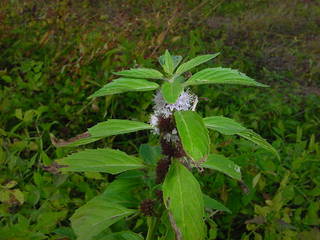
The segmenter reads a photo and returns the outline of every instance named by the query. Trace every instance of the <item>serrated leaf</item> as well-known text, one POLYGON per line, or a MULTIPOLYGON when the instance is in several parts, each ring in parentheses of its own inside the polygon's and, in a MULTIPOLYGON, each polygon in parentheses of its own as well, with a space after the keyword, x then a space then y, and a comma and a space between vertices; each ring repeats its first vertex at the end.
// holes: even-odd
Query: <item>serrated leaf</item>
POLYGON ((235 179, 240 180, 241 180, 241 174, 240 167, 232 161, 225 157, 221 155, 217 154, 210 154, 207 159, 201 166, 205 168, 207 168, 219 171, 235 179))
POLYGON ((181 75, 181 74, 190 70, 195 67, 212 59, 219 55, 221 53, 218 53, 214 54, 210 54, 198 56, 184 63, 179 66, 175 73, 175 75, 181 75))
POLYGON ((263 138, 258 134, 251 130, 244 127, 243 126, 232 119, 220 116, 214 116, 212 117, 208 117, 203 119, 204 123, 205 124, 207 128, 215 130, 223 134, 228 135, 233 135, 235 134, 247 139, 248 140, 255 143, 256 144, 262 148, 266 150, 271 152, 276 155, 279 160, 281 158, 280 157, 276 149, 263 138))
POLYGON ((185 86, 193 85, 210 84, 235 84, 251 86, 265 87, 269 87, 268 86, 260 83, 242 73, 237 70, 226 68, 216 67, 218 68, 208 68, 198 72, 195 74, 185 82, 185 86))
POLYGON ((75 211, 74 215, 70 218, 72 227, 74 231, 78 237, 77 240, 91 240, 91 239, 116 222, 130 215, 134 214, 137 210, 128 209, 120 205, 115 203, 109 202, 99 196, 89 201, 89 202, 75 211))
POLYGON ((175 160, 171 165, 163 184, 163 197, 165 205, 173 217, 174 221, 180 232, 183 240, 203 240, 205 236, 204 231, 205 227, 203 219, 204 215, 204 206, 202 193, 198 182, 189 170, 186 169, 182 164, 175 160))
POLYGON ((52 135, 50 135, 51 140, 53 144, 57 147, 73 147, 82 145, 94 142, 99 140, 105 137, 121 134, 129 133, 142 130, 151 129, 153 128, 149 125, 141 122, 136 121, 117 119, 111 119, 104 122, 99 123, 93 127, 89 128, 87 132, 80 134, 75 137, 71 138, 67 140, 57 139, 52 135))
POLYGON ((110 149, 106 148, 107 149, 89 149, 79 152, 70 155, 57 161, 58 164, 62 166, 61 170, 65 172, 65 171, 88 172, 104 172, 113 174, 117 174, 129 170, 143 168, 145 167, 140 159, 128 155, 122 151, 110 149))
POLYGON ((273 154, 277 156, 278 160, 280 160, 280 156, 276 149, 263 138, 260 135, 249 129, 246 129, 248 130, 238 133, 238 135, 244 138, 245 138, 250 141, 253 142, 262 148, 273 153, 273 154))
POLYGON ((96 124, 96 125, 88 129, 88 131, 92 137, 98 138, 101 137, 107 137, 109 136, 122 134, 134 132, 142 130, 152 129, 152 126, 148 124, 141 122, 129 120, 115 119, 110 119, 110 120, 96 124))
POLYGON ((225 135, 232 135, 237 134, 240 132, 247 130, 247 129, 237 122, 232 119, 221 116, 211 116, 213 117, 209 117, 203 118, 204 124, 205 124, 207 128, 216 130, 217 131, 225 135))
POLYGON ((87 98, 91 98, 109 95, 135 91, 149 91, 157 89, 159 86, 157 83, 151 82, 144 79, 124 78, 119 78, 107 84, 90 96, 87 98))
POLYGON ((163 78, 163 74, 160 72, 154 69, 144 68, 134 68, 136 69, 125 70, 118 72, 116 72, 113 74, 123 76, 129 78, 149 79, 161 79, 163 78))
MULTIPOLYGON (((85 135, 87 136, 77 138, 77 137, 69 139, 70 140, 64 140, 60 139, 56 141, 57 142, 52 141, 55 146, 58 147, 74 147, 91 143, 99 140, 103 138, 104 137, 94 137, 89 135, 85 135)), ((79 134, 82 135, 84 134, 79 134)))
POLYGON ((198 161, 203 160, 208 156, 209 152, 209 147, 210 141, 209 137, 208 132, 201 118, 196 112, 192 111, 178 111, 174 113, 174 114, 178 132, 184 149, 188 156, 192 158, 194 161, 198 161))
POLYGON ((204 206, 206 208, 216 210, 222 211, 230 213, 233 213, 230 210, 221 203, 216 200, 212 198, 207 195, 203 194, 204 206))
POLYGON ((161 92, 163 96, 167 103, 172 104, 176 102, 183 90, 184 89, 182 84, 176 81, 174 82, 166 82, 162 85, 161 90, 161 92))

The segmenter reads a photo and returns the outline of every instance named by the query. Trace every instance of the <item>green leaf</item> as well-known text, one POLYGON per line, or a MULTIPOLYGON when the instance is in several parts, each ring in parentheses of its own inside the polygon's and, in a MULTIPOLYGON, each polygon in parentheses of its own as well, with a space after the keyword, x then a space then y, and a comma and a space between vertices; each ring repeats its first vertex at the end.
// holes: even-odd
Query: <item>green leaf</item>
POLYGON ((142 179, 140 176, 132 178, 120 178, 118 175, 117 179, 112 182, 108 185, 106 189, 101 195, 101 196, 105 201, 114 203, 119 204, 122 206, 135 208, 138 206, 139 202, 133 195, 133 191, 138 187, 142 185, 142 179))
POLYGON ((205 126, 210 129, 213 129, 225 135, 232 135, 240 133, 238 132, 246 131, 247 129, 237 122, 232 119, 221 116, 213 116, 211 117, 207 117, 203 119, 205 126))
POLYGON ((89 201, 88 203, 76 210, 74 215, 71 218, 71 224, 74 231, 78 237, 77 240, 91 240, 91 239, 116 222, 130 215, 134 214, 137 210, 128 209, 120 205, 115 203, 109 202, 99 196, 89 201))
POLYGON ((249 129, 245 130, 247 131, 239 132, 238 135, 256 144, 262 148, 268 151, 273 153, 273 154, 277 156, 278 160, 280 160, 280 156, 276 149, 263 138, 260 135, 249 129))
POLYGON ((219 171, 231 177, 240 181, 241 179, 241 174, 240 167, 234 163, 234 162, 223 156, 218 154, 210 154, 207 160, 201 166, 205 168, 207 168, 219 171))
POLYGON ((267 87, 269 86, 257 82, 253 79, 238 71, 239 70, 235 70, 228 68, 224 68, 218 67, 216 68, 208 68, 198 72, 192 76, 189 80, 185 82, 185 86, 193 85, 208 84, 236 84, 252 86, 267 87))
POLYGON ((204 217, 204 209, 203 196, 198 182, 189 170, 186 169, 182 164, 175 160, 171 165, 163 184, 163 197, 165 205, 173 217, 174 221, 180 232, 183 240, 203 240, 205 236, 204 228, 205 228, 203 217, 204 217))
POLYGON ((94 142, 99 140, 105 137, 121 134, 129 133, 142 130, 151 129, 153 128, 149 125, 141 122, 135 121, 116 119, 111 119, 104 122, 99 123, 96 125, 88 129, 88 132, 83 133, 76 136, 67 140, 56 139, 52 134, 50 135, 52 143, 57 147, 73 147, 82 145, 94 142))
POLYGON ((159 146, 152 146, 148 144, 141 144, 139 150, 139 154, 140 158, 144 160, 145 163, 153 165, 156 165, 157 161, 161 158, 161 147, 159 146))
POLYGON ((163 96, 167 103, 171 104, 175 103, 182 92, 183 90, 184 89, 182 84, 176 81, 174 82, 166 82, 162 85, 161 90, 161 92, 163 96))
POLYGON ((170 75, 172 75, 174 70, 174 62, 172 57, 168 50, 166 50, 164 56, 164 63, 163 67, 164 71, 170 75))
POLYGON ((106 148, 107 149, 89 149, 79 152, 70 155, 64 158, 57 160, 58 164, 64 166, 60 169, 63 171, 90 172, 104 172, 113 174, 117 174, 129 170, 143 168, 145 167, 140 159, 128 155, 122 151, 110 149, 106 148))
POLYGON ((175 73, 177 75, 181 75, 181 74, 190 70, 195 67, 212 59, 219 55, 221 53, 218 53, 214 54, 210 54, 198 56, 184 63, 179 66, 175 73))
POLYGON ((212 198, 207 195, 203 194, 204 206, 206 208, 212 209, 214 210, 225 211, 223 212, 233 213, 230 210, 221 203, 212 198))
POLYGON ((178 132, 182 142, 183 148, 190 158, 191 157, 194 161, 204 160, 208 156, 209 152, 209 147, 210 141, 208 131, 205 126, 201 118, 196 112, 192 111, 179 111, 174 113, 176 123, 178 132))
POLYGON ((133 232, 129 231, 123 231, 121 232, 120 232, 109 234, 98 239, 96 240, 145 240, 141 236, 133 232))
POLYGON ((91 98, 109 95, 116 94, 133 91, 149 91, 157 89, 159 86, 157 83, 151 82, 144 79, 124 78, 119 78, 107 84, 90 96, 87 98, 91 98))
MULTIPOLYGON (((95 137, 88 135, 87 135, 83 137, 78 137, 72 138, 68 140, 60 140, 57 142, 53 142, 53 144, 57 147, 74 147, 91 143, 99 140, 103 138, 101 137, 95 137)), ((83 135, 82 133, 81 135, 83 135)))
POLYGON ((208 117, 203 119, 204 123, 205 124, 207 128, 215 130, 223 134, 228 135, 233 135, 235 134, 240 136, 252 142, 253 142, 262 148, 266 150, 271 152, 276 155, 279 160, 281 158, 280 157, 276 149, 263 138, 258 134, 251 130, 244 127, 243 126, 232 119, 220 116, 214 116, 212 117, 208 117))
MULTIPOLYGON (((174 69, 179 65, 182 60, 182 56, 172 55, 174 56, 171 56, 173 60, 174 65, 174 69)), ((162 67, 164 66, 165 62, 165 56, 163 55, 162 54, 159 58, 159 62, 162 67)))
POLYGON ((88 129, 88 131, 92 137, 96 138, 105 137, 122 134, 129 133, 142 130, 151 129, 152 129, 152 126, 148 124, 141 122, 128 120, 116 119, 110 119, 110 120, 96 124, 96 125, 88 129))
POLYGON ((134 68, 136 69, 124 70, 119 72, 115 72, 114 74, 130 78, 136 78, 157 79, 161 79, 163 78, 163 74, 160 72, 154 69, 144 68, 134 68))

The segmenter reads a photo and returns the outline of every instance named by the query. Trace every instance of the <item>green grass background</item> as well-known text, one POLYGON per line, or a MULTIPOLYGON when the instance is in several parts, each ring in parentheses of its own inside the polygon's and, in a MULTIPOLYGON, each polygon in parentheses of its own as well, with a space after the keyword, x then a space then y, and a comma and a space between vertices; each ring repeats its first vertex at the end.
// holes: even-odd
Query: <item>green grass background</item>
MULTIPOLYGON (((96 123, 110 118, 133 119, 147 122, 152 110, 152 93, 130 93, 91 100, 86 99, 89 95, 114 78, 112 72, 127 68, 140 66, 160 68, 156 59, 168 48, 174 55, 181 55, 189 59, 197 55, 220 52, 220 56, 198 69, 210 66, 220 66, 238 69, 260 82, 272 86, 267 89, 236 86, 198 86, 191 89, 201 97, 198 109, 203 116, 222 115, 233 118, 262 135, 278 150, 282 158, 280 162, 273 156, 248 142, 234 137, 227 137, 211 132, 211 140, 215 143, 211 151, 219 151, 242 166, 245 185, 241 185, 221 174, 210 172, 198 174, 203 190, 222 202, 232 210, 232 214, 216 213, 208 224, 210 230, 208 239, 319 239, 320 211, 320 31, 320 3, 316 0, 209 0, 205 1, 185 0, 168 1, 126 0, 78 0, 31 1, 1 0, 0 5, 0 222, 0 239, 20 240, 55 239, 74 239, 68 218, 73 214, 74 210, 103 190, 109 182, 106 174, 83 174, 77 173, 66 175, 54 174, 43 169, 54 161, 74 149, 57 149, 51 145, 50 134, 66 139, 84 131, 96 123)), ((142 132, 109 138, 94 144, 89 147, 114 147, 135 155, 139 144, 154 140, 142 132)))

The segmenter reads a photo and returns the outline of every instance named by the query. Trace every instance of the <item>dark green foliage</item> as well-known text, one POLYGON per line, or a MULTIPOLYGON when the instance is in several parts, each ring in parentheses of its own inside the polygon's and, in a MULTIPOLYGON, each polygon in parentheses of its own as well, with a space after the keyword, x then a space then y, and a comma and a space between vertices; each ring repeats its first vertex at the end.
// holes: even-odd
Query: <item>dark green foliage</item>
MULTIPOLYGON (((311 239, 320 235, 319 230, 320 160, 319 35, 319 4, 314 1, 241 1, 204 1, 202 5, 197 1, 155 1, 151 4, 147 1, 130 0, 126 1, 68 1, 27 1, 4 1, 0 3, 0 224, 0 239, 75 239, 68 220, 75 210, 98 194, 104 192, 108 183, 114 180, 108 174, 92 173, 75 173, 69 176, 58 174, 60 167, 52 165, 53 159, 64 157, 73 150, 68 148, 55 149, 50 140, 50 133, 58 138, 67 139, 109 118, 138 120, 147 123, 151 109, 152 92, 137 93, 133 92, 104 97, 99 100, 86 98, 111 80, 111 74, 128 68, 145 67, 151 68, 157 65, 157 57, 167 49, 173 54, 187 56, 184 62, 200 54, 220 52, 223 57, 217 56, 212 62, 217 66, 226 66, 238 69, 259 82, 267 83, 271 88, 245 88, 237 86, 204 85, 194 86, 194 90, 200 97, 199 110, 205 116, 223 116, 232 118, 263 136, 279 151, 281 162, 274 156, 250 142, 235 136, 223 136, 213 131, 209 131, 211 142, 216 145, 211 149, 228 157, 241 167, 243 183, 238 183, 222 174, 209 170, 196 174, 203 192, 224 204, 233 213, 215 212, 208 214, 211 239, 295 239, 311 239)), ((134 155, 141 143, 154 143, 155 139, 147 137, 146 132, 137 132, 122 136, 112 137, 90 144, 94 147, 113 147, 134 155)), ((133 219, 129 222, 119 222, 110 228, 110 232, 119 232, 125 229, 133 229, 139 233, 146 233, 146 227, 133 219)), ((127 239, 116 234, 113 239, 127 239)), ((146 200, 158 197, 145 195, 146 200)))

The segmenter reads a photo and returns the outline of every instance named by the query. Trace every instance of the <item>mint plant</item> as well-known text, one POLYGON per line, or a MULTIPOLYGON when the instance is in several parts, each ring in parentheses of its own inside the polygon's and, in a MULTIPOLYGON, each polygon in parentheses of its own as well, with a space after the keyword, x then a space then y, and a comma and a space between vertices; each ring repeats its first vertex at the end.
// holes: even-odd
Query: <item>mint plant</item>
POLYGON ((265 140, 261 136, 231 119, 221 116, 213 116, 202 118, 196 111, 198 97, 188 88, 194 85, 213 84, 235 84, 262 87, 268 87, 235 70, 221 67, 204 69, 187 78, 186 73, 195 67, 216 57, 218 53, 199 56, 181 64, 182 56, 173 56, 167 51, 159 59, 163 72, 154 69, 140 68, 126 70, 115 73, 119 77, 101 88, 88 98, 93 98, 126 92, 147 91, 157 90, 154 99, 153 113, 149 123, 130 120, 112 119, 97 124, 84 133, 67 141, 59 140, 54 140, 54 144, 59 147, 84 145, 111 136, 145 130, 150 130, 151 134, 159 135, 159 146, 152 146, 148 144, 142 144, 138 154, 134 156, 129 155, 119 150, 107 148, 99 149, 88 149, 74 153, 55 162, 62 172, 100 172, 117 175, 101 194, 93 198, 83 206, 76 210, 71 219, 71 225, 79 240, 103 239, 192 240, 199 240, 208 239, 205 221, 210 219, 210 213, 214 210, 230 212, 223 204, 203 193, 197 180, 191 171, 201 171, 205 168, 219 171, 241 182, 241 172, 239 166, 223 155, 210 152, 210 141, 208 130, 213 130, 225 135, 238 135, 273 153, 279 158, 277 151, 265 140))

